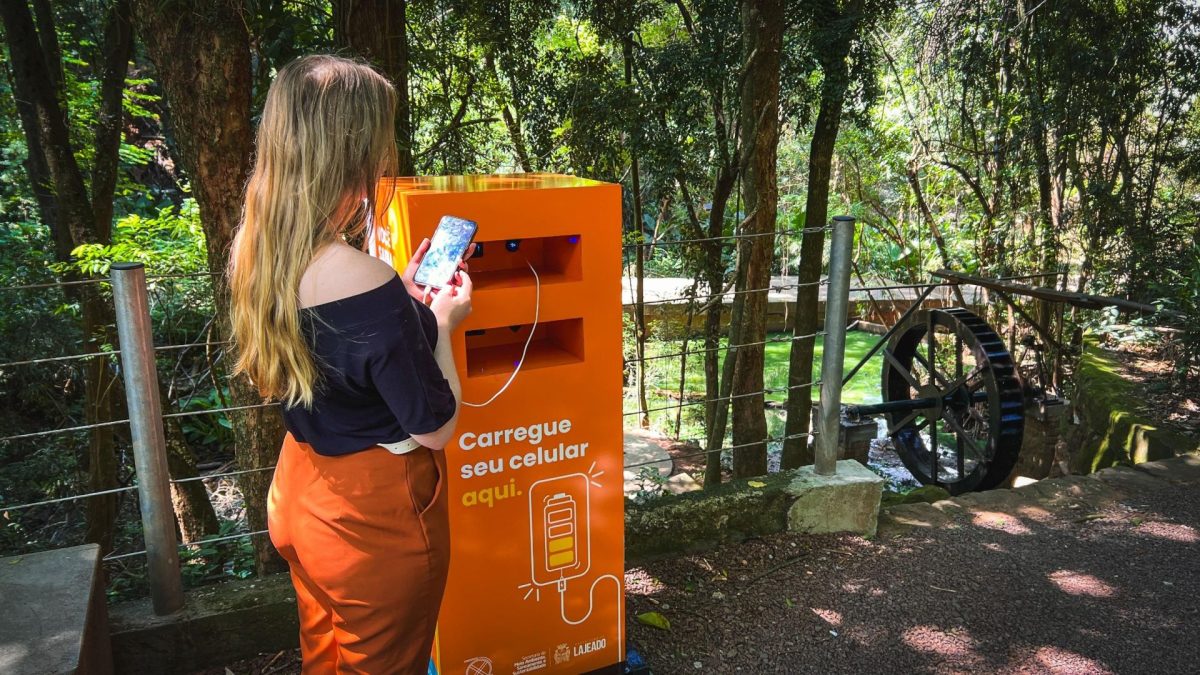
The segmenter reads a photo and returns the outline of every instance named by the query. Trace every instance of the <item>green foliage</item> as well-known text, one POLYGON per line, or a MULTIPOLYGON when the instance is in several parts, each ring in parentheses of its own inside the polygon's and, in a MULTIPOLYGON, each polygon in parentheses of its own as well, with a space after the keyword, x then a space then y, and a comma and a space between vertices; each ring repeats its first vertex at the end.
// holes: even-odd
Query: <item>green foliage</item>
MULTIPOLYGON (((226 413, 195 415, 181 418, 181 425, 190 447, 202 447, 219 449, 232 446, 233 440, 232 423, 226 413)), ((204 394, 189 396, 180 406, 180 412, 203 412, 228 407, 229 395, 227 387, 219 392, 214 389, 204 394)))
POLYGON ((195 587, 218 580, 243 579, 253 575, 254 571, 254 551, 250 537, 242 537, 220 541, 211 541, 235 535, 240 532, 240 524, 236 521, 222 520, 217 534, 183 548, 180 557, 180 567, 185 587, 195 587))
POLYGON ((196 273, 206 268, 206 252, 204 246, 204 235, 195 201, 189 197, 181 207, 169 206, 162 207, 155 214, 146 216, 131 214, 119 219, 114 226, 112 243, 108 245, 95 243, 79 246, 73 252, 75 270, 85 275, 106 275, 112 262, 142 262, 156 275, 196 273))

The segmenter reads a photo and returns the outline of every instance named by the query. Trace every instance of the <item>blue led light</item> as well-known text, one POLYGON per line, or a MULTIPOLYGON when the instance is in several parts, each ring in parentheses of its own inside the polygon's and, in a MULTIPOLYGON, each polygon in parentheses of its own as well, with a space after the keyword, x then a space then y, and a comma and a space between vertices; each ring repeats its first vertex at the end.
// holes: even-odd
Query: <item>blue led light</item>
POLYGON ((572 235, 568 237, 568 239, 569 243, 573 244, 577 244, 579 241, 580 237, 577 235, 572 235))

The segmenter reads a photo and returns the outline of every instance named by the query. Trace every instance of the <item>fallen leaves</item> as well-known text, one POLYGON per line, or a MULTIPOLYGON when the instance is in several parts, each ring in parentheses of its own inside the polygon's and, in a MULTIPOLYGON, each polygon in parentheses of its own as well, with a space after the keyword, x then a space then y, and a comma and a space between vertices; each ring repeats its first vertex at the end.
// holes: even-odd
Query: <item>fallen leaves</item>
POLYGON ((670 622, 665 616, 658 612, 645 612, 636 616, 636 620, 641 624, 661 629, 668 632, 671 629, 670 622))

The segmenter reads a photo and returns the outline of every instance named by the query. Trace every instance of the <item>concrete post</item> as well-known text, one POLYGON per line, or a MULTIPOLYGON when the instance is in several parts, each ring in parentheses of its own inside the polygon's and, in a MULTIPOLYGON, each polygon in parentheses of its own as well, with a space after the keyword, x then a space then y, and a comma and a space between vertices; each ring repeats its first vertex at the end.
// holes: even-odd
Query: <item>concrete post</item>
POLYGON ((836 471, 841 401, 840 402, 846 336, 852 251, 856 219, 846 216, 838 216, 833 219, 829 273, 825 311, 825 331, 822 360, 820 406, 820 424, 816 441, 815 473, 824 476, 834 475, 836 471))
POLYGON ((114 263, 110 268, 121 354, 121 364, 131 425, 134 459, 138 482, 140 510, 146 549, 151 594, 155 613, 161 615, 173 613, 184 605, 173 508, 171 501, 163 422, 153 344, 144 265, 140 263, 114 263))

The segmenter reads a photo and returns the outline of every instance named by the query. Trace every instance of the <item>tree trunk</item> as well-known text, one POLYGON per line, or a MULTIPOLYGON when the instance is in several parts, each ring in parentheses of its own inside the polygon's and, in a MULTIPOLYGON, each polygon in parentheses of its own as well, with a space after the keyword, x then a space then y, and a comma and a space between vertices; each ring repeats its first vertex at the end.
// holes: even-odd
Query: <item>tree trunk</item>
POLYGON ((405 176, 413 175, 415 171, 410 97, 408 89, 409 67, 409 48, 407 36, 407 0, 332 0, 334 45, 352 51, 378 67, 392 82, 396 89, 398 99, 395 124, 396 139, 398 148, 398 173, 405 176))
MULTIPOLYGON (((742 46, 746 61, 740 104, 741 149, 745 159, 742 186, 747 215, 743 233, 750 235, 768 235, 774 232, 778 200, 776 166, 779 126, 780 63, 784 22, 783 0, 743 0, 741 4, 742 46)), ((733 312, 737 319, 738 344, 750 344, 739 348, 732 376, 732 395, 733 457, 733 475, 735 479, 766 474, 768 469, 766 440, 768 433, 764 407, 764 342, 766 335, 767 300, 775 238, 768 236, 752 236, 738 240, 739 264, 745 267, 745 274, 740 274, 733 312)))
MULTIPOLYGON (((188 544, 219 532, 219 522, 204 483, 198 479, 179 483, 171 483, 171 500, 178 524, 181 541, 188 544)), ((178 480, 198 477, 195 457, 185 441, 181 425, 176 418, 164 419, 168 470, 172 479, 178 480)))
POLYGON ((680 362, 678 394, 680 405, 676 410, 674 429, 674 437, 678 438, 681 433, 681 421, 683 404, 686 397, 686 384, 687 360, 693 328, 696 305, 696 295, 700 279, 696 278, 688 291, 688 306, 686 314, 685 329, 682 342, 680 362))
MULTIPOLYGON (((249 173, 253 134, 250 121, 251 79, 249 40, 243 19, 241 3, 234 0, 210 0, 188 12, 179 12, 155 0, 136 0, 138 27, 157 71, 174 122, 185 170, 191 178, 205 233, 209 267, 214 275, 214 298, 222 330, 217 339, 229 339, 229 290, 224 272, 231 240, 240 218, 243 187, 249 173)), ((231 413, 235 438, 235 455, 240 469, 267 469, 274 464, 283 436, 282 421, 277 409, 269 406, 231 413)), ((266 530, 266 497, 272 475, 269 469, 239 475, 239 484, 245 501, 248 525, 252 531, 266 530)), ((285 568, 266 536, 254 537, 256 569, 260 574, 285 568)), ((243 376, 230 381, 231 401, 235 407, 261 404, 260 396, 243 376)))
MULTIPOLYGON (((822 60, 824 75, 820 105, 811 144, 805 227, 810 228, 823 227, 828 221, 828 203, 832 160, 848 78, 846 59, 852 31, 842 31, 842 41, 830 47, 832 53, 822 60)), ((782 468, 786 470, 813 463, 815 458, 807 435, 811 430, 812 386, 801 386, 812 382, 815 338, 803 338, 792 341, 789 362, 786 426, 782 462, 782 468)), ((805 231, 801 244, 794 337, 814 334, 818 328, 819 281, 823 263, 824 231, 805 231)))
MULTIPOLYGON (((645 374, 645 348, 647 337, 644 297, 645 257, 643 214, 638 151, 635 142, 631 146, 631 172, 633 215, 632 219, 636 234, 635 275, 635 332, 637 365, 636 372, 636 383, 639 411, 639 426, 644 429, 649 427, 648 405, 646 397, 645 374)), ((631 34, 626 34, 623 40, 623 53, 625 84, 628 89, 632 90, 633 80, 633 43, 631 34)), ((636 127, 636 118, 631 126, 636 127)))
MULTIPOLYGON (((502 99, 498 102, 503 122, 513 147, 514 153, 523 172, 533 172, 533 165, 530 158, 521 127, 520 119, 515 115, 507 100, 502 99)), ((489 50, 485 56, 485 65, 492 76, 498 90, 502 90, 506 87, 501 80, 501 73, 493 53, 489 50)))
MULTIPOLYGON (((910 161, 906 167, 907 178, 920 212, 926 221, 928 225, 943 267, 949 269, 955 268, 951 262, 943 236, 931 211, 924 197, 914 161, 910 161)), ((955 285, 952 289, 960 306, 966 308, 967 304, 959 286, 955 285)))
MULTIPOLYGON (((63 89, 62 59, 51 5, 44 0, 35 0, 36 27, 25 0, 0 3, 0 14, 9 47, 12 83, 29 154, 26 165, 44 223, 52 230, 58 263, 70 263, 72 249, 86 243, 111 243, 112 196, 116 178, 122 114, 121 104, 128 61, 133 49, 128 0, 116 0, 106 19, 99 87, 100 105, 95 133, 92 195, 88 190, 71 141, 63 89)), ((101 353, 103 345, 115 343, 113 308, 93 284, 66 288, 67 295, 80 303, 85 353, 101 353)), ((106 358, 92 358, 85 365, 85 422, 95 425, 113 420, 113 397, 120 394, 120 385, 106 358)), ((91 429, 87 457, 90 491, 99 491, 116 488, 118 467, 112 426, 102 426, 91 429)), ((105 553, 112 548, 118 496, 105 495, 87 499, 87 541, 100 544, 105 553)))
POLYGON ((737 169, 736 164, 726 163, 719 172, 715 181, 707 228, 702 228, 687 186, 681 177, 676 177, 692 234, 696 239, 708 239, 699 244, 702 251, 702 268, 698 273, 709 290, 704 306, 705 316, 704 340, 705 350, 704 368, 706 393, 705 422, 707 456, 704 483, 705 489, 714 488, 722 482, 720 452, 724 440, 725 416, 723 412, 718 416, 719 406, 728 404, 728 399, 721 403, 720 344, 724 288, 724 267, 722 257, 722 240, 716 239, 722 236, 725 208, 734 185, 737 169))
MULTIPOLYGON (((710 294, 705 321, 705 357, 706 397, 709 402, 706 408, 706 447, 708 451, 704 487, 712 488, 722 483, 720 449, 724 445, 725 422, 725 409, 729 400, 718 401, 729 396, 728 391, 722 393, 722 379, 719 366, 721 327, 724 302, 724 269, 721 240, 705 242, 705 274, 710 294)), ((722 172, 715 184, 709 221, 708 238, 721 237, 726 206, 734 184, 734 173, 722 172)))

